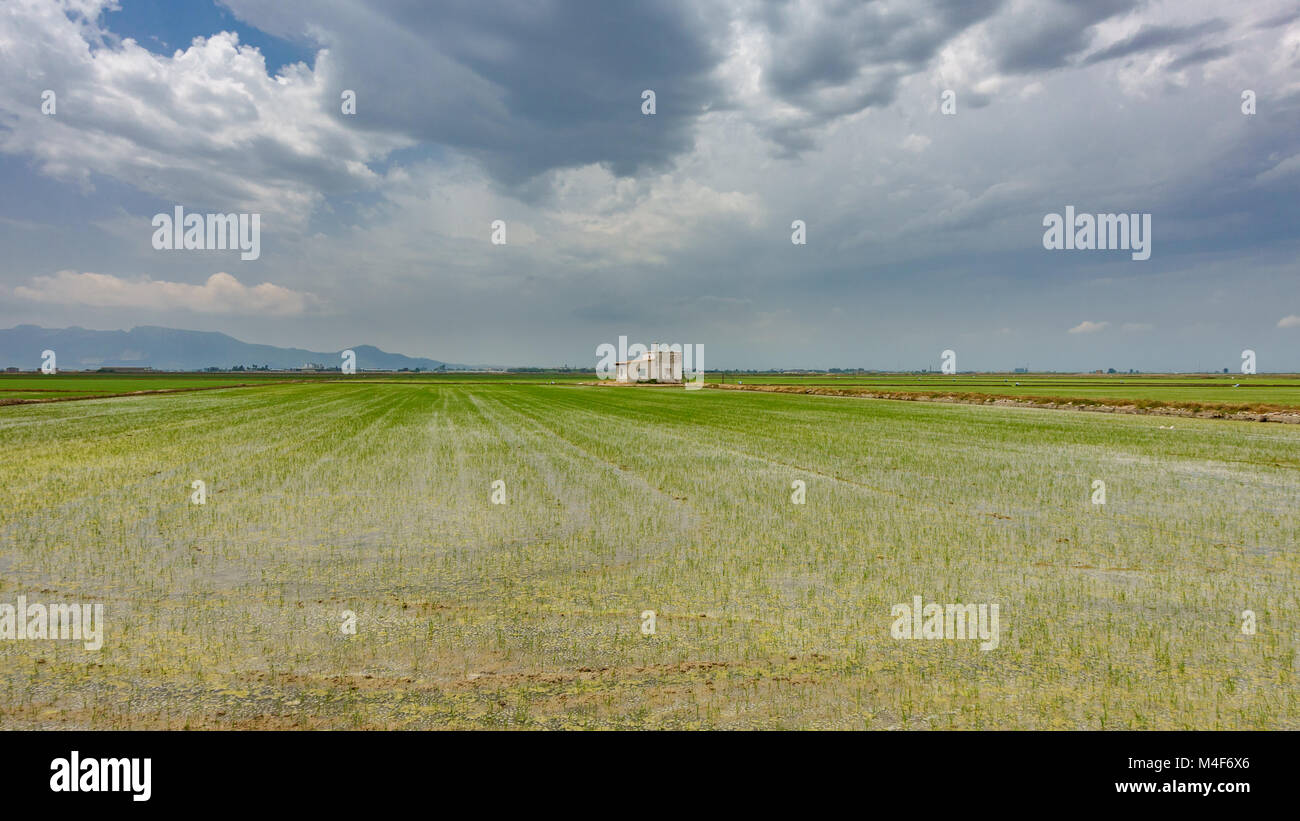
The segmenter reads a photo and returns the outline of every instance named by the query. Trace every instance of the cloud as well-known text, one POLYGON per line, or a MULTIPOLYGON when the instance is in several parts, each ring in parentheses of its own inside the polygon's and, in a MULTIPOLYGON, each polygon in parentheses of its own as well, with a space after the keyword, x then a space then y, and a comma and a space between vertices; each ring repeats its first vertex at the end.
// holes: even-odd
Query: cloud
POLYGON ((756 3, 734 23, 739 33, 731 67, 740 85, 749 85, 753 76, 760 78, 757 86, 739 94, 764 136, 792 155, 814 148, 817 133, 835 122, 871 108, 882 108, 894 102, 904 79, 925 69, 947 44, 996 12, 1003 0, 932 0, 922 3, 756 3))
POLYGON ((1227 46, 1218 46, 1214 47, 1206 47, 1195 50, 1171 62, 1168 67, 1168 71, 1179 71, 1185 68, 1225 58, 1232 54, 1232 48, 1227 46))
POLYGON ((1197 38, 1204 34, 1223 30, 1228 27, 1226 22, 1218 18, 1189 25, 1143 25, 1133 34, 1091 54, 1083 61, 1086 66, 1131 55, 1137 53, 1185 43, 1197 38))
POLYGON ((1087 47, 1093 34, 1093 26, 1109 18, 1129 13, 1139 6, 1139 0, 1097 0, 1087 3, 1068 3, 1061 0, 1019 0, 1007 14, 1000 15, 991 27, 990 37, 1000 70, 1009 73, 1024 73, 1064 67, 1072 57, 1087 47))
POLYGON ((304 314, 318 302, 313 294, 295 291, 267 282, 252 287, 246 286, 227 273, 215 273, 202 285, 155 280, 145 277, 130 279, 89 272, 81 273, 65 270, 49 276, 32 277, 29 285, 14 288, 15 297, 48 304, 127 308, 158 311, 183 310, 207 314, 234 314, 282 317, 304 314))
POLYGON ((921 153, 931 144, 932 140, 927 136, 915 134, 910 134, 901 142, 900 146, 905 150, 915 153, 921 153))
POLYGON ((325 193, 367 190, 379 179, 367 164, 412 141, 402 136, 364 131, 341 115, 339 97, 343 82, 337 61, 321 52, 314 70, 300 63, 286 66, 278 76, 269 76, 263 55, 230 32, 211 33, 170 56, 155 55, 129 39, 119 41, 99 25, 106 0, 89 0, 67 5, 16 0, 0 20, 0 74, 8 79, 0 87, 0 152, 31 156, 44 174, 92 188, 97 174, 124 180, 143 191, 204 210, 278 212, 302 222, 325 193), (44 115, 39 104, 45 89, 55 92, 56 113, 44 115))
POLYGON ((1098 332, 1108 327, 1110 323, 1107 321, 1098 322, 1088 321, 1084 321, 1079 324, 1069 329, 1068 333, 1073 334, 1086 334, 1098 332))
POLYGON ((1300 19, 1300 10, 1290 10, 1261 21, 1256 24, 1256 28, 1271 28, 1289 25, 1290 23, 1300 19))
POLYGON ((1300 154, 1296 154, 1279 161, 1266 170, 1256 175, 1256 181, 1263 183, 1272 181, 1285 176, 1289 174, 1293 174, 1300 170, 1300 154))
POLYGON ((1278 328, 1300 327, 1300 316, 1294 315, 1289 315, 1279 320, 1277 324, 1278 328))
POLYGON ((225 0, 239 18, 284 39, 320 44, 337 67, 336 79, 357 92, 359 124, 416 141, 443 145, 477 158, 498 183, 514 187, 548 171, 599 163, 619 177, 666 168, 677 155, 692 149, 695 122, 720 101, 712 71, 724 57, 715 32, 727 23, 691 0, 621 0, 616 4, 574 3, 520 3, 492 0, 430 4, 383 0, 366 4, 348 0, 225 0), (646 88, 656 92, 656 114, 643 115, 641 94, 646 88))

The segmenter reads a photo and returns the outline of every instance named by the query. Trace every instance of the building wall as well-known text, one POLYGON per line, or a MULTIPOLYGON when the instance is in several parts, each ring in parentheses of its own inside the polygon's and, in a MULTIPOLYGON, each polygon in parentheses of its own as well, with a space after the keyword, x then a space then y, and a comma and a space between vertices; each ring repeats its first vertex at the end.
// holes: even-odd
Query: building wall
POLYGON ((616 381, 622 383, 638 382, 655 380, 661 382, 682 382, 682 355, 680 351, 650 351, 636 359, 616 365, 616 381))

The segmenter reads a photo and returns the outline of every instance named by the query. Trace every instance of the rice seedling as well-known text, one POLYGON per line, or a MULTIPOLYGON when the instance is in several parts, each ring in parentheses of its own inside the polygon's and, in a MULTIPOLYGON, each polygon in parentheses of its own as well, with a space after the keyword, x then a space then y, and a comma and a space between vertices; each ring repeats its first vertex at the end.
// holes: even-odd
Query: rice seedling
POLYGON ((1082 728, 1300 728, 1296 657, 1300 427, 1046 410, 708 390, 624 389, 464 378, 327 381, 0 408, 5 477, 0 489, 0 599, 103 602, 106 625, 102 650, 67 641, 0 641, 0 727, 1082 728), (892 606, 923 600, 998 604, 1001 630, 995 650, 964 641, 901 640, 891 635, 892 606), (656 611, 654 634, 641 631, 643 611, 656 611), (204 504, 192 502, 194 480, 205 483, 204 504), (1093 503, 1096 480, 1105 482, 1105 504, 1093 503), (1255 614, 1254 634, 1243 631, 1243 611, 1255 614))

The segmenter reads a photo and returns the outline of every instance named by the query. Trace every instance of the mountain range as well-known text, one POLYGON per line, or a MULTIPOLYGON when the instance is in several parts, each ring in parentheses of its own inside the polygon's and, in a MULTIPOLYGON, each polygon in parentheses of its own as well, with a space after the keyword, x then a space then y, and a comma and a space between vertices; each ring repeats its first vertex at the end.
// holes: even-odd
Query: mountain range
MULTIPOLYGON (((314 364, 330 368, 341 365, 341 351, 322 352, 243 342, 223 333, 194 331, 151 326, 138 326, 128 331, 102 331, 75 327, 52 329, 31 325, 21 325, 0 330, 0 365, 34 371, 41 366, 43 350, 54 350, 59 370, 89 370, 113 366, 151 367, 157 370, 193 371, 212 367, 227 369, 236 366, 284 369, 314 364)), ((440 369, 460 370, 468 367, 425 358, 386 352, 370 345, 355 345, 347 348, 355 352, 357 370, 440 369)))

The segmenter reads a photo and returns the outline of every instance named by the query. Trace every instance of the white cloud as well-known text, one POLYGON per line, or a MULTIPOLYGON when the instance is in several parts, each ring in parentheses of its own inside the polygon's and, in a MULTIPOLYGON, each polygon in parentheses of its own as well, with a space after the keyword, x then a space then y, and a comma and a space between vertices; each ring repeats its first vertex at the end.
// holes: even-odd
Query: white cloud
POLYGON ((1108 321, 1096 322, 1086 320, 1068 330, 1070 334, 1085 334, 1098 332, 1106 328, 1110 324, 1108 321))
POLYGON ((1292 314, 1282 318, 1277 322, 1277 327, 1281 328, 1296 327, 1300 327, 1300 316, 1292 314))
POLYGON ((915 134, 909 134, 901 143, 902 148, 913 153, 921 153, 931 144, 932 140, 927 136, 915 134))
POLYGON ((663 265, 691 251, 716 245, 719 236, 747 236, 765 215, 760 199, 752 194, 714 189, 679 173, 620 179, 599 164, 560 170, 547 175, 552 190, 542 203, 530 203, 492 186, 471 162, 415 164, 386 180, 381 190, 387 201, 364 242, 344 241, 352 250, 330 246, 329 254, 361 254, 356 265, 366 265, 364 257, 380 246, 389 258, 400 257, 417 266, 427 259, 440 259, 442 269, 453 264, 472 271, 481 284, 493 276, 529 277, 555 264, 569 271, 616 265, 663 265), (526 249, 531 268, 500 267, 501 258, 515 249, 526 249), (497 218, 507 222, 507 246, 497 247, 489 242, 491 222, 497 218))
POLYGON ((1263 183, 1272 181, 1293 173, 1300 171, 1300 154, 1296 154, 1282 160, 1266 170, 1255 176, 1256 181, 1263 183))
MULTIPOLYGON (((587 167, 597 178, 588 196, 575 196, 570 204, 561 196, 554 218, 558 227, 551 234, 559 250, 580 259, 595 253, 626 263, 642 262, 665 263, 668 255, 707 242, 715 236, 720 226, 733 232, 745 226, 754 227, 764 211, 755 196, 735 191, 718 191, 692 180, 673 175, 615 182, 603 168, 587 167), (607 196, 589 197, 602 190, 614 192, 607 196)), ((561 179, 578 177, 576 172, 560 172, 561 179)))
POLYGON ((15 297, 46 304, 116 307, 163 311, 181 309, 198 313, 276 316, 295 316, 305 313, 319 302, 314 295, 289 289, 267 282, 251 287, 244 285, 228 273, 214 273, 202 286, 144 278, 130 279, 89 272, 81 273, 65 270, 50 276, 33 277, 28 285, 14 288, 15 297))
POLYGON ((99 25, 106 3, 86 0, 67 13, 59 4, 13 0, 0 22, 0 75, 18 80, 0 83, 0 151, 33 157, 43 173, 90 188, 95 174, 127 181, 144 191, 185 204, 231 210, 279 212, 302 221, 328 190, 366 190, 378 181, 366 163, 410 142, 398 136, 354 130, 339 112, 337 68, 326 51, 318 53, 314 70, 301 63, 285 66, 280 75, 269 77, 263 55, 230 32, 213 33, 168 56, 153 54, 129 39, 118 41, 99 25), (41 113, 41 93, 45 88, 56 92, 57 110, 52 116, 41 113))

